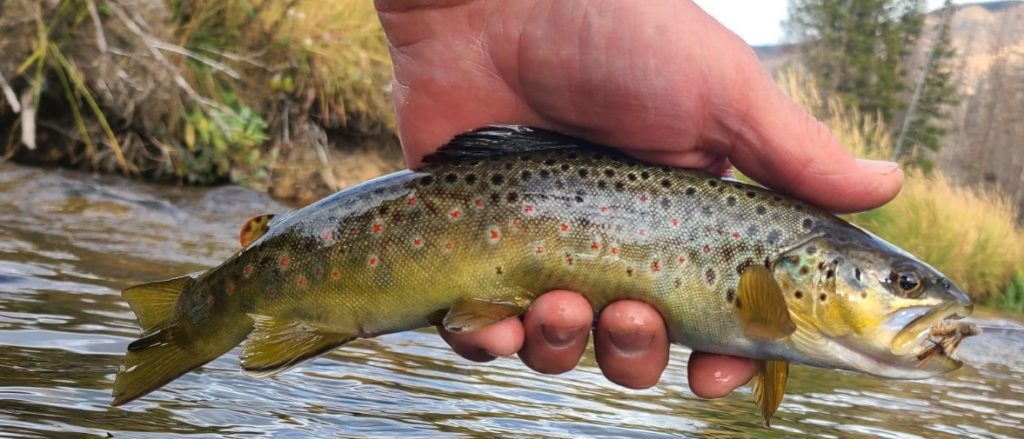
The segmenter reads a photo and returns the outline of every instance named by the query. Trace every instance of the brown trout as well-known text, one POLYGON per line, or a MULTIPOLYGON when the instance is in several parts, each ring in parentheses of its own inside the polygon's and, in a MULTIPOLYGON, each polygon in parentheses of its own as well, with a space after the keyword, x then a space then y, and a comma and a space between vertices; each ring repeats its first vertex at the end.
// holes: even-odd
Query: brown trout
POLYGON ((251 219, 241 231, 242 250, 207 272, 127 288, 122 294, 137 315, 144 334, 130 345, 114 386, 114 406, 131 401, 241 345, 240 363, 245 374, 261 377, 279 373, 356 339, 441 324, 451 331, 471 331, 524 312, 534 298, 548 290, 565 289, 581 292, 597 310, 617 299, 638 299, 653 305, 666 319, 671 340, 698 350, 760 359, 753 392, 767 424, 783 397, 790 362, 856 371, 882 377, 909 379, 930 377, 960 367, 952 355, 961 338, 978 332, 953 321, 972 312, 970 299, 938 271, 880 239, 820 209, 764 189, 694 171, 653 165, 578 139, 543 130, 518 126, 492 126, 465 133, 425 160, 423 169, 391 174, 335 194, 294 212, 251 219))

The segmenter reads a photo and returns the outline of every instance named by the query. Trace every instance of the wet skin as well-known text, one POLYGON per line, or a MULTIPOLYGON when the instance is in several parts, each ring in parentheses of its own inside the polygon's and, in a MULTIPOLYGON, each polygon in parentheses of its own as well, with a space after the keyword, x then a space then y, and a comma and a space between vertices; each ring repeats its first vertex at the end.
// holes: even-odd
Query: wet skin
MULTIPOLYGON (((722 173, 732 164, 768 186, 835 211, 854 211, 880 206, 898 193, 903 177, 896 164, 854 160, 824 126, 795 106, 773 83, 747 45, 689 1, 603 2, 542 0, 507 2, 477 0, 401 1, 377 0, 381 21, 388 36, 396 75, 394 93, 400 133, 409 163, 413 166, 456 133, 491 123, 525 123, 571 133, 617 147, 633 155, 655 162, 722 173), (664 32, 621 32, 625 29, 660 29, 664 32)), ((588 339, 593 312, 581 295, 560 290, 538 298, 522 319, 510 319, 474 333, 441 335, 459 354, 482 362, 517 352, 527 366, 544 373, 561 373, 574 367, 588 339)), ((595 346, 602 370, 609 379, 626 387, 641 388, 655 384, 663 371, 668 348, 664 322, 652 306, 625 299, 605 307, 597 323, 595 346)), ((754 364, 745 359, 693 352, 688 368, 690 387, 698 396, 719 397, 748 381, 754 364)))

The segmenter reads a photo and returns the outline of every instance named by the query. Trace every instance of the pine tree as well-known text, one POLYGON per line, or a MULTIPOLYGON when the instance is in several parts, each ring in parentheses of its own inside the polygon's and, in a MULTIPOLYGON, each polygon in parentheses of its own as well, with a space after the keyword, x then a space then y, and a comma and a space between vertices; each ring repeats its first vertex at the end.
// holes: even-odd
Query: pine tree
POLYGON ((789 17, 786 26, 791 37, 795 37, 805 50, 805 64, 824 86, 823 94, 835 93, 847 104, 866 114, 878 114, 885 123, 892 122, 894 116, 904 108, 904 98, 910 89, 905 66, 921 33, 923 22, 923 0, 789 0, 789 17))
POLYGON ((948 130, 944 124, 950 119, 950 109, 958 103, 957 89, 953 69, 953 61, 956 55, 951 43, 950 28, 953 11, 951 1, 947 0, 936 28, 933 40, 922 67, 921 75, 911 95, 907 110, 903 117, 903 123, 898 135, 893 154, 893 160, 904 159, 909 163, 927 170, 932 167, 932 162, 923 152, 921 148, 937 152, 942 138, 948 130))

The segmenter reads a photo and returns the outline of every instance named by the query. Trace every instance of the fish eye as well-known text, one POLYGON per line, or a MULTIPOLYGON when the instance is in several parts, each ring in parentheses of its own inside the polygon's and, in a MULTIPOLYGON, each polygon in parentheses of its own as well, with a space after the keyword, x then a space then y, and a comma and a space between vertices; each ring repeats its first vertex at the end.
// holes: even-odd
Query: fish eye
POLYGON ((901 293, 907 297, 915 298, 919 296, 923 289, 920 277, 915 271, 910 270, 901 272, 895 271, 891 272, 889 279, 891 284, 901 293))

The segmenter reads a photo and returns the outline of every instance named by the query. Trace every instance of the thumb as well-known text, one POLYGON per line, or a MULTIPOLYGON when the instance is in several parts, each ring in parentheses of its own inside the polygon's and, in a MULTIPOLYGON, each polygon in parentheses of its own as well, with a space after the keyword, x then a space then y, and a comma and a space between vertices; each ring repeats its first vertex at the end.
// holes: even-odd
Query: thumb
POLYGON ((760 65, 749 49, 736 53, 744 53, 748 60, 732 65, 739 67, 732 72, 738 80, 731 83, 732 87, 718 95, 726 97, 715 113, 710 115, 729 145, 729 158, 736 167, 762 184, 824 208, 840 212, 867 210, 881 205, 895 197, 902 186, 903 174, 896 163, 890 162, 855 159, 830 132, 828 128, 799 107, 783 93, 760 65))

